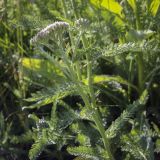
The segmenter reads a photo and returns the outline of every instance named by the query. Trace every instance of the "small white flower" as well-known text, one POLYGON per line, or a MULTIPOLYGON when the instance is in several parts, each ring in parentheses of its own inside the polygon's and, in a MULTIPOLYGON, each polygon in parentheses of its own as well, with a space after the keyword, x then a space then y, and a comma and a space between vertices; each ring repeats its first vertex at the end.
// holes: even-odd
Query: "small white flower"
POLYGON ((31 44, 37 43, 38 41, 42 41, 48 39, 51 34, 51 33, 58 34, 62 33, 64 30, 68 29, 69 25, 68 23, 64 22, 56 22, 54 23, 49 25, 37 33, 30 41, 31 44))
POLYGON ((75 21, 76 28, 77 27, 78 27, 82 28, 88 26, 89 22, 87 19, 81 18, 75 21))

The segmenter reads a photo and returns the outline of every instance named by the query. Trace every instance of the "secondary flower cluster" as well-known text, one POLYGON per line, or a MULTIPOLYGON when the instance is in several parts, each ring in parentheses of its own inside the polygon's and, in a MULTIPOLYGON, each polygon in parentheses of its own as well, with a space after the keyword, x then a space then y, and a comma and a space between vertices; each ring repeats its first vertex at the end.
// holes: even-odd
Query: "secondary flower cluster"
POLYGON ((49 25, 45 28, 38 32, 30 41, 31 44, 37 43, 37 42, 42 40, 43 41, 44 39, 48 39, 51 34, 52 33, 56 34, 57 33, 61 33, 69 27, 69 24, 65 22, 54 22, 54 23, 49 25))
POLYGON ((81 18, 75 21, 76 28, 77 27, 81 27, 79 28, 87 27, 89 23, 89 21, 87 19, 81 18))

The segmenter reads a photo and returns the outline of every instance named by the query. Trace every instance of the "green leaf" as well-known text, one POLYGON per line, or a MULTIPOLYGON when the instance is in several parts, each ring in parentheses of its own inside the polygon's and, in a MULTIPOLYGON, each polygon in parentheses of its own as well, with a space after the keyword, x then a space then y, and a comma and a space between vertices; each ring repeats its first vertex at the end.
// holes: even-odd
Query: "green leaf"
POLYGON ((1 130, 0 134, 1 136, 1 132, 5 131, 4 130, 5 124, 4 117, 2 112, 0 112, 0 130, 1 130))
POLYGON ((79 143, 81 145, 86 146, 90 146, 91 145, 90 141, 90 137, 89 137, 86 135, 82 134, 78 134, 77 137, 77 139, 76 139, 79 143))
POLYGON ((141 41, 150 37, 154 34, 155 34, 155 32, 151 30, 141 30, 143 31, 139 30, 130 29, 130 31, 126 33, 126 37, 127 41, 132 42, 136 42, 141 41))
MULTIPOLYGON (((116 82, 126 85, 130 86, 135 89, 137 90, 136 86, 135 86, 132 84, 131 84, 126 80, 119 76, 115 76, 101 75, 94 75, 93 78, 93 83, 96 84, 107 82, 115 81, 116 82)), ((88 81, 85 79, 82 81, 86 84, 88 84, 88 81)))
POLYGON ((93 112, 88 109, 84 107, 81 109, 81 110, 79 115, 81 119, 93 121, 92 116, 93 112))
POLYGON ((41 90, 43 91, 38 92, 35 94, 33 94, 33 97, 26 99, 25 100, 29 102, 31 102, 38 101, 35 104, 28 106, 23 107, 22 109, 30 109, 39 108, 46 105, 61 99, 67 96, 68 95, 70 95, 74 93, 75 91, 75 85, 71 83, 67 83, 57 87, 56 89, 54 88, 46 90, 41 90))
POLYGON ((102 7, 113 13, 114 13, 120 16, 121 17, 123 17, 122 12, 123 8, 122 7, 119 3, 114 0, 91 0, 91 3, 98 7, 102 7))
POLYGON ((134 138, 137 138, 135 137, 131 137, 123 136, 123 140, 125 143, 124 145, 123 143, 122 150, 123 151, 129 153, 136 159, 139 160, 150 160, 152 159, 147 159, 147 156, 145 152, 140 145, 136 142, 135 142, 134 138))
POLYGON ((160 5, 160 0, 152 0, 151 4, 149 9, 153 16, 156 16, 157 13, 160 5))
POLYGON ((93 160, 99 160, 99 158, 97 150, 93 148, 89 147, 80 146, 78 147, 68 147, 67 150, 69 153, 76 156, 80 156, 84 158, 91 158, 93 160))
POLYGON ((136 4, 135 0, 127 0, 127 1, 132 8, 135 13, 136 8, 136 4))
MULTIPOLYGON (((51 62, 48 60, 41 59, 35 58, 22 58, 21 61, 24 73, 23 71, 23 74, 27 77, 31 77, 29 78, 34 79, 34 77, 39 77, 39 76, 44 78, 44 77, 49 80, 51 81, 58 80, 62 79, 63 75, 63 74, 59 68, 51 62)), ((37 79, 42 79, 40 78, 39 78, 37 79)))
POLYGON ((113 122, 112 123, 108 129, 106 131, 106 133, 105 131, 107 137, 110 138, 116 137, 118 134, 119 133, 121 132, 121 129, 123 129, 125 123, 132 117, 134 113, 138 111, 140 108, 140 107, 145 105, 148 99, 148 94, 147 90, 144 90, 142 94, 139 99, 132 104, 130 104, 128 105, 126 110, 124 110, 120 116, 113 122))
POLYGON ((138 101, 139 101, 139 104, 144 105, 145 105, 149 97, 148 98, 148 93, 147 89, 145 90, 144 90, 140 97, 138 101))
POLYGON ((156 141, 155 146, 156 144, 156 152, 160 152, 160 140, 159 137, 156 141))
POLYGON ((36 160, 37 158, 45 148, 48 143, 48 140, 45 138, 41 137, 41 138, 36 140, 36 141, 32 146, 32 147, 29 152, 29 156, 30 160, 36 160))

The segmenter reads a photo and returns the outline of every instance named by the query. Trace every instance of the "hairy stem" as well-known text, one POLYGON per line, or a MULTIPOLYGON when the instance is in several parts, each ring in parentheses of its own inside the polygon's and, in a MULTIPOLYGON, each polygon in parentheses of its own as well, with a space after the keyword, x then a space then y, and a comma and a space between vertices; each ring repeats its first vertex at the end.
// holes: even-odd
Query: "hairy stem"
MULTIPOLYGON (((96 100, 96 99, 93 88, 92 83, 92 63, 90 61, 90 53, 87 53, 86 57, 88 65, 87 66, 87 72, 88 84, 91 100, 92 106, 92 110, 94 110, 93 118, 98 129, 102 137, 105 149, 107 150, 110 160, 114 160, 114 158, 111 151, 110 147, 110 143, 105 134, 105 129, 104 129, 102 120, 99 113, 97 109, 96 100)), ((82 39, 83 45, 86 49, 88 45, 86 39, 84 35, 82 35, 82 39)))

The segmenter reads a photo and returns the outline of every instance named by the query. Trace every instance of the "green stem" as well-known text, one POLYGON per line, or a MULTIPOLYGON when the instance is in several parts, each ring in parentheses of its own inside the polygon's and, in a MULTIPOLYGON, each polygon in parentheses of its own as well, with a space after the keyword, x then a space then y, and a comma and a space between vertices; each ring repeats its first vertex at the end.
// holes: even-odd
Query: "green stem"
MULTIPOLYGON (((138 80, 139 92, 140 96, 144 88, 144 84, 143 82, 144 78, 143 73, 144 75, 143 71, 144 73, 143 58, 143 52, 138 52, 137 55, 137 63, 138 67, 137 65, 138 69, 138 80)), ((138 9, 138 2, 136 2, 136 7, 135 11, 136 19, 136 26, 137 30, 141 30, 140 15, 138 9)))
MULTIPOLYGON (((131 85, 132 83, 132 78, 133 64, 133 59, 130 60, 129 71, 129 76, 128 80, 131 85)), ((131 98, 131 87, 132 86, 128 85, 128 92, 129 102, 131 98)))
MULTIPOLYGON (((71 41, 71 45, 74 57, 75 56, 77 55, 75 47, 75 45, 72 33, 69 31, 69 36, 71 41)), ((77 75, 79 80, 83 79, 82 78, 81 74, 82 75, 81 73, 80 66, 80 65, 78 61, 77 60, 76 65, 77 75)), ((65 1, 65 0, 60 1, 62 2, 64 12, 65 18, 69 18, 69 16, 67 12, 67 7, 65 1)))
POLYGON ((65 1, 65 0, 60 1, 62 2, 64 13, 66 19, 68 16, 67 7, 65 1))
POLYGON ((136 2, 135 14, 136 16, 136 26, 137 30, 140 30, 141 28, 140 17, 138 5, 138 2, 136 2))
POLYGON ((76 10, 76 4, 74 0, 71 0, 71 3, 74 11, 75 17, 77 20, 79 17, 78 12, 76 12, 77 8, 76 10))
MULTIPOLYGON (((89 97, 88 96, 84 91, 79 82, 76 78, 74 72, 74 70, 70 67, 69 67, 71 70, 71 74, 74 79, 73 79, 76 84, 80 94, 84 102, 86 107, 90 110, 92 110, 94 111, 93 116, 94 121, 103 140, 104 146, 106 149, 108 153, 110 160, 114 160, 114 158, 111 152, 109 140, 107 138, 105 134, 105 130, 103 126, 103 123, 100 117, 99 113, 97 109, 96 100, 94 92, 92 85, 92 64, 90 62, 90 57, 89 53, 86 55, 87 63, 88 61, 87 70, 88 83, 91 100, 91 104, 89 101, 89 97)), ((88 45, 84 35, 82 33, 82 40, 84 48, 87 48, 88 45)), ((65 14, 66 18, 68 17, 67 10, 67 8, 64 0, 62 0, 63 7, 65 14)), ((78 14, 77 14, 75 9, 76 9, 74 0, 71 0, 72 5, 75 12, 75 17, 78 18, 78 14)), ((70 32, 71 44, 72 45, 74 45, 73 38, 72 40, 72 35, 70 32)), ((79 66, 78 62, 76 66, 79 67, 79 66)), ((79 71, 78 75, 81 74, 79 71)), ((78 70, 80 71, 79 68, 78 70)))
MULTIPOLYGON (((82 73, 81 75, 80 65, 78 61, 76 62, 76 66, 78 78, 80 80, 82 79, 82 75, 81 77, 82 73)), ((78 19, 78 17, 79 17, 77 12, 76 11, 76 5, 74 0, 71 0, 71 2, 74 12, 76 19, 78 19)), ((72 39, 72 34, 70 33, 71 36, 69 37, 72 39)), ((76 52, 76 49, 73 51, 76 52)), ((72 40, 73 41, 72 43, 72 45, 74 41, 72 40)), ((75 44, 74 45, 75 47, 75 44)), ((75 53, 74 52, 74 54, 75 54, 75 53)))
MULTIPOLYGON (((110 160, 114 160, 114 158, 111 151, 110 147, 110 143, 105 134, 105 129, 104 129, 102 120, 99 113, 97 109, 96 100, 96 99, 93 88, 92 83, 92 63, 90 61, 90 55, 91 54, 87 53, 86 57, 88 65, 87 64, 87 69, 88 85, 91 99, 91 103, 93 107, 92 108, 93 111, 94 109, 93 118, 98 129, 100 134, 101 134, 103 140, 104 146, 108 153, 110 160)), ((87 41, 84 35, 82 33, 82 41, 84 48, 88 48, 86 47, 88 46, 87 41)))
POLYGON ((143 91, 144 87, 144 74, 143 76, 144 72, 143 74, 144 69, 143 62, 143 54, 144 53, 141 52, 137 53, 137 57, 138 69, 138 77, 139 91, 140 96, 143 91))

